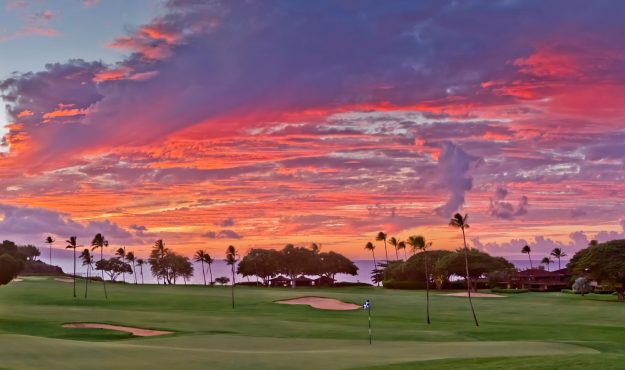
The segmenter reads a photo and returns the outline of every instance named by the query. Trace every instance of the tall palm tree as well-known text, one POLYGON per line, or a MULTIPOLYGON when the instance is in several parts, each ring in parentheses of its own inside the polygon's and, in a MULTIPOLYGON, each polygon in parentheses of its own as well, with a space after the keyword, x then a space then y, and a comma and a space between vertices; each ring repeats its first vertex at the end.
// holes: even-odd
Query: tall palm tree
POLYGON ((561 250, 561 248, 554 248, 550 254, 552 256, 558 259, 558 270, 562 269, 561 268, 561 258, 565 257, 568 255, 566 253, 561 250))
MULTIPOLYGON (((374 263, 374 267, 373 271, 376 271, 377 269, 377 262, 375 256, 374 249, 375 251, 375 245, 371 242, 367 242, 366 246, 365 244, 365 249, 371 251, 373 258, 374 263)), ((378 287, 379 286, 379 282, 377 282, 378 287)))
POLYGON ((406 244, 405 241, 400 241, 399 240, 397 249, 403 249, 404 253, 404 258, 407 262, 406 244))
MULTIPOLYGON (((125 262, 126 258, 126 254, 125 247, 121 247, 120 249, 119 247, 115 253, 115 255, 123 262, 125 262)), ((125 271, 124 273, 122 269, 123 282, 125 283, 125 271)))
POLYGON ((466 276, 468 300, 469 300, 470 306, 476 326, 479 326, 479 324, 472 304, 471 293, 470 275, 469 271, 468 252, 466 241, 465 229, 469 228, 469 225, 467 224, 468 214, 463 217, 460 213, 456 213, 451 219, 449 223, 450 226, 461 229, 464 243, 465 261, 466 276))
POLYGON ((52 265, 52 260, 51 251, 52 245, 55 241, 51 236, 47 236, 45 240, 45 244, 46 242, 49 246, 49 264, 52 265))
POLYGON ((142 259, 140 258, 136 260, 137 264, 140 268, 141 277, 142 285, 144 284, 143 275, 142 267, 145 263, 146 262, 142 259))
POLYGON ((531 250, 530 246, 526 245, 522 248, 521 252, 528 255, 529 260, 530 264, 530 269, 533 269, 533 266, 531 256, 531 250))
POLYGON ((82 265, 87 267, 85 286, 85 298, 87 298, 88 287, 89 281, 89 277, 90 271, 93 266, 93 256, 90 252, 89 249, 84 249, 80 256, 80 257, 82 261, 82 265))
MULTIPOLYGON (((108 247, 108 242, 101 233, 97 233, 94 237, 91 244, 92 248, 92 251, 98 248, 100 249, 100 259, 102 262, 103 258, 103 249, 104 247, 108 247)), ((104 276, 104 270, 101 270, 101 274, 103 285, 105 297, 105 299, 109 299, 108 298, 106 287, 106 284, 104 276)))
POLYGON ((226 253, 226 257, 225 262, 226 260, 227 265, 231 266, 232 280, 231 295, 232 303, 232 307, 234 310, 235 306, 234 294, 235 278, 235 266, 237 262, 237 258, 238 254, 234 246, 231 245, 227 248, 226 253))
POLYGON ((422 251, 424 259, 426 292, 426 313, 427 323, 430 324, 429 305, 429 276, 428 265, 426 249, 433 244, 430 242, 426 242, 426 240, 423 236, 420 235, 416 236, 410 236, 406 242, 416 251, 417 250, 422 251))
POLYGON ((76 256, 77 240, 76 236, 71 236, 66 242, 69 244, 65 247, 72 250, 73 248, 73 265, 74 269, 73 276, 73 295, 75 299, 76 297, 76 256))
MULTIPOLYGON (((158 259, 159 257, 159 262, 162 261, 165 256, 168 252, 168 248, 166 248, 163 240, 159 238, 155 243, 153 251, 157 251, 158 259)), ((159 277, 157 274, 157 284, 159 284, 159 277)), ((163 278, 163 282, 165 285, 165 278, 163 278)))
POLYGON ((396 254, 396 259, 399 260, 398 254, 398 250, 399 240, 394 237, 391 237, 388 241, 390 245, 391 245, 394 247, 396 254))
POLYGON ((204 284, 206 287, 206 280, 204 264, 206 254, 204 250, 197 250, 195 253, 194 257, 194 261, 199 262, 201 262, 201 264, 203 275, 204 284))
POLYGON ((214 284, 211 265, 214 261, 214 259, 207 253, 206 253, 204 258, 204 262, 208 265, 210 281, 210 285, 213 286, 214 284))
POLYGON ((126 260, 130 262, 131 262, 132 266, 133 276, 134 274, 135 285, 137 285, 137 279, 135 265, 136 258, 134 254, 134 252, 130 251, 126 253, 126 260))
POLYGON ((541 264, 544 264, 546 267, 548 272, 549 270, 549 265, 554 262, 548 257, 545 257, 541 260, 541 264))
POLYGON ((376 240, 378 241, 382 241, 384 242, 386 261, 388 266, 388 257, 386 241, 387 237, 387 234, 383 232, 379 232, 376 237, 376 240))

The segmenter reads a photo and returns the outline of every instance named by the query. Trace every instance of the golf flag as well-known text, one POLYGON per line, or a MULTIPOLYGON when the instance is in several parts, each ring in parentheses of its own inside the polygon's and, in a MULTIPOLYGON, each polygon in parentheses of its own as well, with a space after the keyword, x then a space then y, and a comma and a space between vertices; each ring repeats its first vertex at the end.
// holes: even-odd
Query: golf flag
POLYGON ((372 341, 371 320, 371 304, 370 299, 366 299, 363 305, 363 309, 368 311, 368 327, 369 341, 370 345, 372 341))
POLYGON ((363 310, 364 309, 366 310, 370 308, 370 300, 368 299, 364 302, 363 306, 363 310))

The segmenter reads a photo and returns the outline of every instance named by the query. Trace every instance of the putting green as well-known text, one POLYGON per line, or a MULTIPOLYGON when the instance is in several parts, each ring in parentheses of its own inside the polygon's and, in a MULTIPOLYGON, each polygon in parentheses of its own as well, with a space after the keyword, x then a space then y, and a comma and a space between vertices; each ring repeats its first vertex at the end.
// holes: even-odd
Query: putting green
POLYGON ((394 291, 377 288, 298 289, 239 287, 235 289, 236 309, 230 308, 230 287, 176 286, 158 286, 123 284, 107 284, 109 299, 105 300, 101 283, 89 283, 89 299, 84 299, 84 280, 78 280, 78 298, 73 298, 73 284, 60 284, 51 279, 26 280, 0 287, 0 366, 12 369, 46 368, 53 369, 192 368, 245 369, 396 369, 424 368, 431 369, 517 369, 523 363, 533 364, 528 369, 612 369, 618 369, 625 360, 625 324, 622 320, 625 305, 615 302, 614 297, 589 295, 583 297, 558 293, 530 293, 508 297, 504 300, 477 300, 473 302, 481 325, 475 328, 466 300, 431 295, 431 326, 425 323, 425 293, 420 291, 394 291), (278 305, 273 302, 302 296, 322 296, 358 304, 369 298, 372 304, 374 344, 368 345, 366 310, 328 311, 300 305, 278 305), (100 329, 74 329, 61 327, 67 322, 97 322, 175 332, 167 336, 138 338, 126 333, 100 329))

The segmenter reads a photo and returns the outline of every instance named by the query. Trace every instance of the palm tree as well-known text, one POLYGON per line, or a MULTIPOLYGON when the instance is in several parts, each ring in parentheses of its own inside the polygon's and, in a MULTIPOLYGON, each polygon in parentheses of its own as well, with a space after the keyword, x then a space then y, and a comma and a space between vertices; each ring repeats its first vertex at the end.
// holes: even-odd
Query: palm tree
POLYGON ((51 266, 52 264, 52 260, 51 251, 52 245, 55 241, 51 236, 47 236, 44 242, 48 244, 49 244, 49 262, 51 266))
POLYGON ((137 265, 140 267, 140 271, 141 275, 142 285, 144 284, 143 276, 142 267, 145 263, 146 262, 142 259, 140 258, 136 260, 137 265))
POLYGON ((531 256, 531 250, 530 246, 526 245, 522 248, 521 252, 528 255, 529 260, 530 264, 530 269, 533 269, 532 261, 531 256))
POLYGON ((390 244, 394 247, 396 254, 396 259, 399 260, 398 254, 398 250, 399 240, 398 241, 395 237, 391 237, 389 240, 389 244, 390 244))
MULTIPOLYGON (((161 262, 162 260, 168 252, 168 248, 165 247, 164 242, 161 238, 155 242, 155 245, 153 251, 156 251, 159 259, 161 262)), ((159 284, 159 277, 157 274, 157 284, 159 284)), ((165 285, 165 278, 163 278, 163 281, 165 285)))
MULTIPOLYGON (((120 247, 122 248, 118 248, 115 254, 122 262, 125 262, 126 258, 126 254, 125 247, 120 247)), ((125 282, 125 272, 122 272, 123 280, 124 284, 125 282)))
POLYGON ((197 250, 195 253, 194 257, 194 261, 199 262, 201 262, 201 264, 203 275, 204 284, 206 287, 206 280, 204 264, 206 254, 204 250, 197 250))
MULTIPOLYGON (((100 248, 100 259, 102 262, 103 258, 103 249, 104 247, 108 247, 108 242, 101 233, 97 233, 94 237, 91 244, 92 248, 92 251, 98 248, 100 248)), ((104 275, 104 270, 101 270, 101 273, 104 291, 105 297, 105 299, 108 299, 105 280, 104 275)))
POLYGON ((429 307, 429 277, 428 264, 426 250, 428 247, 432 245, 432 242, 426 242, 426 240, 423 236, 420 235, 416 236, 410 236, 406 242, 415 250, 419 250, 423 253, 425 270, 426 296, 426 313, 427 323, 430 324, 429 307))
POLYGON ((137 285, 137 278, 136 274, 135 265, 136 258, 134 254, 135 253, 131 251, 126 253, 126 260, 132 263, 132 268, 135 281, 135 285, 137 285))
MULTIPOLYGON (((375 256, 374 249, 375 251, 375 246, 373 243, 369 242, 368 241, 364 249, 371 251, 373 257, 374 265, 374 272, 377 268, 377 262, 375 256)), ((379 282, 377 284, 379 287, 379 282)))
POLYGON ((469 228, 469 225, 467 224, 468 214, 463 217, 460 213, 456 213, 451 219, 449 223, 450 226, 461 229, 464 243, 465 261, 467 288, 468 298, 473 316, 476 326, 479 326, 479 324, 472 304, 471 293, 470 275, 469 271, 468 252, 466 241, 465 229, 469 228))
POLYGON ((387 247, 386 242, 387 234, 383 232, 379 232, 376 237, 376 240, 379 241, 384 241, 385 253, 387 265, 388 265, 388 258, 387 247))
POLYGON ((399 240, 397 249, 403 249, 404 253, 404 258, 407 262, 406 246, 406 243, 404 241, 400 241, 399 240))
POLYGON ((73 276, 73 295, 75 299, 76 297, 76 255, 77 241, 76 236, 71 236, 66 242, 69 244, 65 247, 72 250, 73 248, 73 260, 74 264, 73 265, 74 269, 73 276))
POLYGON ((225 260, 227 264, 231 266, 232 280, 231 296, 232 298, 232 307, 234 310, 235 306, 234 296, 235 276, 235 266, 237 262, 237 252, 234 246, 231 245, 227 248, 226 253, 226 258, 225 260))
POLYGON ((565 257, 568 255, 559 248, 554 248, 550 254, 552 256, 558 259, 558 270, 562 269, 561 268, 561 258, 565 257))
POLYGON ((211 265, 214 261, 214 259, 207 253, 206 253, 204 258, 204 262, 208 265, 210 281, 210 285, 213 286, 214 284, 211 265))
POLYGON ((87 266, 86 280, 85 285, 85 298, 87 298, 88 287, 89 281, 89 274, 93 264, 93 256, 90 252, 89 249, 84 249, 80 256, 81 259, 83 263, 82 264, 83 266, 87 266))
POLYGON ((541 260, 541 264, 544 264, 546 267, 548 272, 549 270, 549 265, 554 262, 548 257, 545 257, 541 260))

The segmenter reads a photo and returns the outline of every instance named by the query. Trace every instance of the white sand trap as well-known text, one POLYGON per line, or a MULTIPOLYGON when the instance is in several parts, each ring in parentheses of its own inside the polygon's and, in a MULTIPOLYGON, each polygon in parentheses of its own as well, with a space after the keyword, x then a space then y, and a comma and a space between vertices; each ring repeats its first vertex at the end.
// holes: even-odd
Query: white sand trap
POLYGON ((131 327, 114 325, 97 323, 74 323, 72 324, 64 324, 63 327, 70 328, 91 328, 113 330, 127 332, 132 334, 135 336, 139 336, 143 337, 148 336, 156 336, 174 333, 169 331, 164 331, 144 329, 131 327))
POLYGON ((19 278, 15 278, 11 281, 16 282, 20 282, 24 280, 20 278, 19 278))
POLYGON ((300 297, 300 298, 278 301, 275 302, 279 304, 304 305, 308 305, 314 308, 326 310, 353 310, 361 308, 361 306, 355 304, 343 302, 336 299, 319 297, 300 297))
MULTIPOLYGON (((470 297, 483 298, 497 298, 508 297, 506 296, 489 293, 480 293, 472 292, 470 297)), ((459 292, 461 293, 457 293, 443 294, 446 296, 464 297, 468 297, 468 293, 466 292, 459 292)))
POLYGON ((55 278, 54 280, 59 282, 68 283, 73 283, 74 280, 71 278, 55 278))

